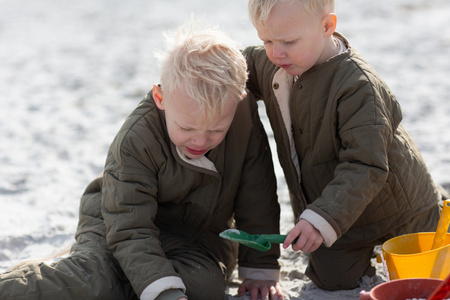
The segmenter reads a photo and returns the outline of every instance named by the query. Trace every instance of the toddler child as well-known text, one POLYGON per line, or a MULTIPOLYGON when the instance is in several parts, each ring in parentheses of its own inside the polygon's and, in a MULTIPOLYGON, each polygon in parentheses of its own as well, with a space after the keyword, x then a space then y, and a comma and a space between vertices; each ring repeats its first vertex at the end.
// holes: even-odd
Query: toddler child
POLYGON ((156 85, 129 116, 111 144, 103 173, 88 186, 81 199, 79 221, 75 244, 71 248, 70 255, 53 263, 30 263, 0 275, 0 299, 187 299, 224 299, 227 280, 238 260, 240 275, 251 293, 266 298, 283 297, 278 281, 279 275, 279 249, 273 247, 269 252, 260 252, 243 246, 237 252, 237 245, 219 237, 219 233, 233 226, 255 233, 262 232, 279 233, 279 207, 276 194, 276 182, 268 141, 259 118, 256 104, 246 98, 247 65, 244 57, 233 41, 216 29, 199 29, 186 25, 168 36, 169 48, 161 57, 161 85, 156 85))
POLYGON ((289 233, 283 245, 285 249, 298 237, 292 249, 310 253, 306 274, 320 288, 334 290, 355 288, 363 275, 375 275, 375 269, 370 265, 374 246, 398 235, 420 231, 435 231, 442 205, 441 196, 416 145, 400 123, 402 116, 400 105, 387 85, 342 34, 335 32, 337 22, 333 0, 249 0, 248 4, 250 17, 264 46, 249 47, 244 51, 250 72, 248 86, 256 98, 264 101, 276 142, 279 159, 289 188, 296 225, 289 233))

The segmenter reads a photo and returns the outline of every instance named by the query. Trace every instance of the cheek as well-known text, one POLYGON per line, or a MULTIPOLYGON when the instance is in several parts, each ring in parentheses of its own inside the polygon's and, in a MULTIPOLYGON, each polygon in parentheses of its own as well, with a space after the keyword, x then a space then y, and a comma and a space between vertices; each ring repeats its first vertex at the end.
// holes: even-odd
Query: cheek
POLYGON ((212 145, 214 145, 214 147, 218 146, 224 139, 226 135, 227 134, 221 134, 219 135, 213 135, 215 136, 211 137, 211 141, 210 139, 212 145))
POLYGON ((171 130, 169 127, 168 129, 168 133, 171 140, 174 144, 178 146, 179 145, 183 143, 187 138, 186 137, 183 133, 176 130, 171 130))
POLYGON ((266 54, 270 61, 271 60, 273 63, 272 56, 273 52, 271 48, 272 47, 266 46, 265 45, 265 50, 266 54))
POLYGON ((314 60, 317 55, 315 49, 304 47, 302 48, 298 48, 294 50, 289 51, 289 56, 294 63, 295 64, 303 65, 307 65, 313 60, 314 60))
POLYGON ((306 59, 307 61, 307 57, 309 54, 304 52, 300 50, 296 50, 298 51, 290 51, 289 56, 294 63, 299 64, 303 64, 306 59))

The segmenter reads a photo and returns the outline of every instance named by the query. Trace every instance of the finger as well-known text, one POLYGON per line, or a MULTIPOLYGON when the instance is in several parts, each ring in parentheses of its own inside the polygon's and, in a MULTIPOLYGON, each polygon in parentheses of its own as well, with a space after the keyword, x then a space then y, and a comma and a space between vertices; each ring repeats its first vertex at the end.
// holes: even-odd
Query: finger
POLYGON ((283 244, 283 248, 286 249, 290 246, 293 242, 300 234, 300 229, 299 229, 296 227, 294 227, 287 235, 287 236, 283 244))
POLYGON ((277 292, 277 291, 275 287, 276 286, 271 286, 269 290, 269 293, 270 299, 278 299, 277 292))
POLYGON ((312 238, 305 247, 305 252, 313 252, 318 249, 323 242, 323 239, 321 235, 318 235, 314 237, 316 238, 312 238), (306 249, 307 247, 307 251, 306 249))
POLYGON ((269 298, 269 291, 268 287, 265 286, 260 288, 261 298, 263 300, 268 300, 269 298))
POLYGON ((269 299, 274 299, 274 298, 276 294, 276 290, 274 286, 270 286, 269 289, 269 299))
POLYGON ((300 251, 298 250, 304 251, 305 245, 306 245, 308 240, 308 236, 305 234, 301 234, 298 238, 297 242, 292 246, 292 249, 296 251, 300 251))
POLYGON ((311 249, 314 249, 314 245, 315 245, 313 241, 308 240, 304 247, 301 250, 304 252, 310 252, 314 251, 311 249))
POLYGON ((238 296, 242 296, 246 293, 247 289, 245 285, 243 283, 241 284, 240 285, 238 289, 238 296))
POLYGON ((251 300, 258 300, 258 295, 259 289, 257 288, 252 288, 250 291, 251 300))
POLYGON ((295 236, 294 238, 292 232, 290 232, 286 237, 285 241, 284 241, 282 246, 283 246, 284 249, 287 249, 292 243, 295 238, 295 236))
POLYGON ((277 282, 276 287, 278 299, 283 300, 284 298, 284 293, 282 289, 280 284, 278 283, 277 282))
POLYGON ((322 245, 323 241, 323 239, 320 239, 320 240, 316 242, 310 252, 314 252, 315 251, 322 245))
POLYGON ((303 249, 304 252, 312 252, 317 249, 318 245, 320 245, 319 242, 321 240, 321 236, 320 236, 316 234, 312 234, 307 241, 303 249))

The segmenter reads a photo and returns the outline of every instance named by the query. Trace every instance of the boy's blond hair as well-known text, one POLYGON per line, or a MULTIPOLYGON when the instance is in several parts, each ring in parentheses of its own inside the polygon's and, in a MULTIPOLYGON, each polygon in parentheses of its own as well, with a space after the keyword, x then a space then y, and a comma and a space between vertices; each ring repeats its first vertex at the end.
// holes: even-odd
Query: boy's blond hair
POLYGON ((296 3, 300 4, 307 13, 311 15, 318 13, 324 14, 325 13, 330 13, 334 12, 335 0, 249 0, 248 5, 248 9, 250 18, 255 27, 264 26, 268 18, 271 11, 276 4, 282 2, 287 2, 296 3))
POLYGON ((167 51, 158 54, 161 70, 161 85, 163 92, 172 92, 177 89, 184 89, 190 98, 198 104, 200 113, 204 116, 210 115, 214 116, 218 113, 222 113, 226 100, 233 99, 239 101, 244 93, 247 79, 247 65, 244 57, 239 49, 238 44, 227 36, 216 27, 204 26, 198 21, 192 20, 174 31, 164 34, 167 44, 167 51))

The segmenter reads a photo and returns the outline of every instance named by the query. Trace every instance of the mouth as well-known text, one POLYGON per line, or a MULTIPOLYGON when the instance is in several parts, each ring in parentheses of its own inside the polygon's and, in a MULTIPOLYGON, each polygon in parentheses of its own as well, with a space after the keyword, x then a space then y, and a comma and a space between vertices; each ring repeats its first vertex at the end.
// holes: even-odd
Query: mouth
POLYGON ((287 69, 291 67, 293 65, 289 64, 280 64, 279 66, 284 69, 287 69))
POLYGON ((191 148, 186 147, 186 149, 190 154, 198 156, 196 155, 202 155, 206 153, 207 151, 207 149, 196 150, 191 148))

